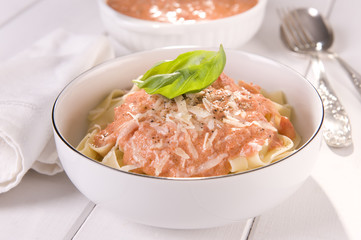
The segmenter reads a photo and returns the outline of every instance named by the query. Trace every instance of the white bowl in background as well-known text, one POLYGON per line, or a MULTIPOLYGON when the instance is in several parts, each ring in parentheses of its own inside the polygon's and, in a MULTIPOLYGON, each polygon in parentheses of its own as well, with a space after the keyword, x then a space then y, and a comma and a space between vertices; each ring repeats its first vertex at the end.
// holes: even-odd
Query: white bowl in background
POLYGON ((100 15, 106 30, 115 39, 125 47, 133 51, 150 50, 148 49, 179 45, 196 45, 206 47, 216 47, 222 44, 226 48, 236 48, 243 45, 253 37, 261 26, 265 12, 267 0, 258 0, 258 3, 252 8, 242 13, 229 17, 220 19, 201 22, 197 22, 188 24, 177 24, 143 20, 127 16, 116 11, 106 4, 106 0, 98 0, 100 15))
POLYGON ((224 72, 236 80, 240 79, 257 84, 268 91, 283 91, 286 95, 288 102, 294 109, 294 117, 293 122, 302 139, 302 145, 295 153, 279 161, 264 167, 245 172, 215 177, 175 179, 149 176, 126 172, 106 166, 79 153, 75 148, 86 133, 88 112, 92 109, 114 88, 131 88, 131 80, 142 74, 157 62, 166 59, 173 59, 180 54, 194 48, 167 48, 137 53, 106 62, 82 74, 66 86, 55 101, 52 114, 55 137, 59 157, 66 173, 77 188, 93 202, 118 214, 123 217, 136 222, 160 227, 184 229, 213 227, 228 224, 259 215, 281 203, 297 190, 308 177, 315 162, 319 151, 321 137, 319 133, 323 120, 323 105, 318 93, 308 81, 290 68, 263 57, 238 51, 226 50, 227 60, 224 72))

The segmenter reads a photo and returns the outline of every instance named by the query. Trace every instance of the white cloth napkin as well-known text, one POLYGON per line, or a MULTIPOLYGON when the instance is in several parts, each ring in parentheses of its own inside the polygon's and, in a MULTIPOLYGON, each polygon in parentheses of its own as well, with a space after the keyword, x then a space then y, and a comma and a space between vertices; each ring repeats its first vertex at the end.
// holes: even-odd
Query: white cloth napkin
POLYGON ((17 185, 28 170, 32 168, 41 173, 51 175, 63 171, 58 159, 52 134, 51 111, 53 103, 58 94, 65 85, 80 73, 99 63, 114 57, 114 52, 107 38, 103 36, 87 35, 76 35, 61 30, 57 30, 38 42, 32 47, 4 63, 0 63, 0 193, 5 192, 17 185))

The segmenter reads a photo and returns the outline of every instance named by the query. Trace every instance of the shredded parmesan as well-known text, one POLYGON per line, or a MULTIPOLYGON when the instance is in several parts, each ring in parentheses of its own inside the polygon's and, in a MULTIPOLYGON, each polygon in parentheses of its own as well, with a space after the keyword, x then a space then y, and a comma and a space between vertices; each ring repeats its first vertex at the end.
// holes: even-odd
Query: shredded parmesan
POLYGON ((259 143, 249 142, 248 145, 254 150, 252 151, 257 151, 258 152, 262 150, 262 145, 257 144, 259 143))
POLYGON ((209 135, 208 131, 205 135, 203 143, 203 150, 206 150, 207 148, 207 142, 209 135))
POLYGON ((161 126, 157 123, 154 123, 150 124, 152 128, 156 130, 159 134, 163 135, 167 135, 169 132, 169 127, 168 129, 167 125, 163 125, 161 126))
POLYGON ((234 100, 229 102, 228 101, 227 106, 228 106, 234 109, 238 109, 238 107, 234 100))
POLYGON ((206 110, 211 113, 212 109, 212 104, 207 98, 203 98, 202 101, 206 110))
POLYGON ((195 172, 198 173, 200 173, 210 169, 216 166, 220 163, 221 163, 224 158, 228 157, 228 154, 224 153, 218 155, 214 154, 209 157, 208 156, 208 161, 207 161, 199 166, 195 172))
POLYGON ((188 112, 187 108, 186 103, 182 95, 180 96, 179 96, 175 98, 174 99, 176 103, 178 109, 178 113, 179 112, 183 114, 188 114, 188 112))
POLYGON ((252 125, 256 125, 261 128, 272 130, 272 131, 277 132, 277 129, 270 124, 272 123, 266 122, 257 121, 247 122, 243 123, 239 120, 230 116, 227 116, 227 118, 223 119, 223 122, 234 126, 240 128, 248 127, 252 125))
POLYGON ((155 109, 159 109, 163 101, 161 98, 158 98, 156 102, 154 103, 153 108, 155 109))
POLYGON ((186 129, 182 129, 182 133, 183 132, 185 136, 185 140, 187 143, 188 149, 193 158, 196 159, 198 158, 198 153, 193 143, 192 142, 187 130, 186 129))
POLYGON ((125 137, 135 130, 139 127, 139 125, 137 121, 133 119, 133 120, 126 122, 120 126, 120 128, 118 130, 118 136, 116 142, 117 144, 119 141, 119 139, 121 139, 125 137))
POLYGON ((214 128, 215 122, 213 118, 209 118, 209 119, 207 123, 207 127, 211 130, 215 129, 214 128))
POLYGON ((218 132, 217 128, 213 133, 209 139, 209 142, 208 143, 210 147, 213 145, 213 142, 218 133, 218 132))
POLYGON ((203 118, 209 117, 211 114, 202 108, 201 107, 193 106, 189 106, 188 108, 189 112, 193 113, 194 114, 198 117, 203 118))
POLYGON ((134 138, 133 136, 130 140, 132 150, 132 154, 133 158, 139 165, 143 166, 146 162, 146 161, 141 155, 139 151, 140 149, 136 147, 135 143, 134 142, 134 138))
POLYGON ((260 127, 261 128, 272 130, 272 131, 277 132, 277 129, 275 127, 274 128, 270 122, 264 122, 256 121, 252 121, 251 124, 254 124, 260 127))
POLYGON ((218 133, 218 132, 217 128, 212 134, 210 138, 209 135, 208 131, 205 135, 204 141, 203 144, 203 150, 205 150, 211 148, 213 146, 213 142, 218 133))
POLYGON ((184 159, 188 159, 190 158, 188 154, 181 148, 177 147, 174 152, 174 153, 184 159))
POLYGON ((227 118, 226 118, 222 120, 224 121, 223 122, 227 124, 232 125, 239 128, 242 128, 247 126, 248 125, 244 124, 237 120, 237 121, 227 118))

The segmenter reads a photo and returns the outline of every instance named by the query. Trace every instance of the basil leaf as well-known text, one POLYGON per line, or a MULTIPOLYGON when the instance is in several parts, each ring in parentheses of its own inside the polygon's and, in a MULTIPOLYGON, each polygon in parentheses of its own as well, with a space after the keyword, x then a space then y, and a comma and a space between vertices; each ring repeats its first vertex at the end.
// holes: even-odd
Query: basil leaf
POLYGON ((226 61, 226 56, 222 45, 221 45, 218 52, 213 51, 199 50, 184 53, 180 55, 175 59, 171 61, 164 61, 156 64, 143 75, 141 79, 132 81, 139 87, 143 89, 149 94, 160 94, 170 99, 186 93, 190 93, 199 92, 213 83, 220 75, 223 71, 226 61))

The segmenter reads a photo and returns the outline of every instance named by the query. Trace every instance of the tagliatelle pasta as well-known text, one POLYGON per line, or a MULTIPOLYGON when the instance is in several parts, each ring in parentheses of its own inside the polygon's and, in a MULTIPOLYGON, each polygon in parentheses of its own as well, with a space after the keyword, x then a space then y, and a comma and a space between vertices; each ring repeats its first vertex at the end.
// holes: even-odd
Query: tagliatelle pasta
POLYGON ((231 78, 222 73, 220 77, 209 87, 197 93, 184 94, 173 99, 168 99, 160 95, 151 95, 136 87, 128 92, 121 90, 115 90, 111 93, 93 110, 89 114, 89 131, 80 143, 77 148, 81 153, 104 164, 118 169, 156 176, 169 177, 192 177, 215 176, 244 171, 264 166, 281 159, 293 152, 301 141, 290 120, 291 116, 291 108, 285 103, 283 94, 279 92, 273 94, 261 93, 260 87, 240 81, 236 84, 231 78))

